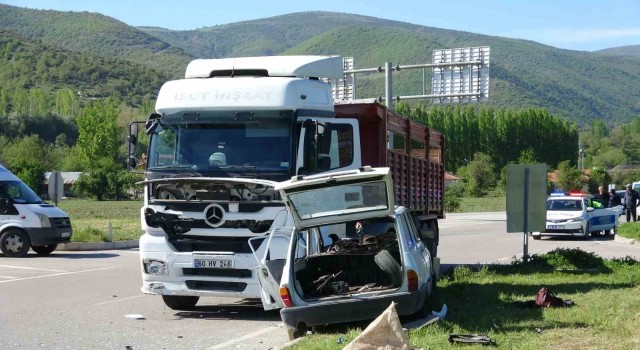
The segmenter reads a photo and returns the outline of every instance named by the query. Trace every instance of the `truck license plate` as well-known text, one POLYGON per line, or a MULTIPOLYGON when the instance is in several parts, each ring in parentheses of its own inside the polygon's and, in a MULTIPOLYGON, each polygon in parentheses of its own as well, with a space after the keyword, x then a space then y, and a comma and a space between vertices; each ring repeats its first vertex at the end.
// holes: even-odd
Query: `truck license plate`
POLYGON ((548 228, 551 229, 564 229, 564 226, 562 225, 549 225, 548 228))
POLYGON ((233 268, 233 260, 223 259, 194 259, 194 267, 197 268, 233 268))

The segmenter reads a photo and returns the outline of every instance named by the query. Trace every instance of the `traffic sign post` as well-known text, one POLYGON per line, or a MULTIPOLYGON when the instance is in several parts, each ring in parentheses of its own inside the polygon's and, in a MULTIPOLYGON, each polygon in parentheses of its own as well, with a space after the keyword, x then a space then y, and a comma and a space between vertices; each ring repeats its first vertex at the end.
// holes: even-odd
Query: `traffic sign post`
POLYGON ((530 232, 536 232, 543 231, 546 227, 546 208, 547 186, 547 168, 546 164, 525 165, 518 165, 512 164, 507 166, 507 196, 506 200, 507 214, 507 232, 524 232, 523 251, 523 260, 528 260, 528 236, 530 232))
POLYGON ((57 206, 63 195, 64 191, 64 182, 61 173, 58 171, 53 171, 50 175, 48 181, 48 192, 49 196, 56 206, 57 206))

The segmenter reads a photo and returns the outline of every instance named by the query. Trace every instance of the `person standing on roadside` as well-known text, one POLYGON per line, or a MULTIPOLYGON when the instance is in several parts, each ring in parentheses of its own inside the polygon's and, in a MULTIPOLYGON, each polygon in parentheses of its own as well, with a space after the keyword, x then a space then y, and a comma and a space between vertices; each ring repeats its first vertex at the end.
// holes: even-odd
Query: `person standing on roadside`
POLYGON ((640 196, 637 191, 633 190, 631 184, 626 184, 626 190, 623 197, 622 202, 625 209, 626 217, 626 222, 630 222, 630 218, 631 216, 634 222, 637 220, 637 215, 636 208, 640 201, 640 196))
POLYGON ((598 201, 601 205, 602 203, 602 208, 607 208, 609 207, 609 203, 610 197, 609 193, 604 190, 604 186, 599 186, 598 189, 598 194, 596 194, 593 198, 593 199, 598 201))
POLYGON ((615 207, 623 204, 622 203, 620 196, 617 195, 615 190, 613 187, 610 191, 609 207, 615 207))

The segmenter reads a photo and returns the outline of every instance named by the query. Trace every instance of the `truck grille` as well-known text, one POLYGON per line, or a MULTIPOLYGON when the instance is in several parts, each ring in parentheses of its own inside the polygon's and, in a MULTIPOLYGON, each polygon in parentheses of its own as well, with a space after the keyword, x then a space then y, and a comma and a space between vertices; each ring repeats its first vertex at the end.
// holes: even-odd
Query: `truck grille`
POLYGON ((187 280, 186 283, 187 287, 192 290, 220 291, 241 292, 246 289, 247 283, 237 282, 221 282, 205 281, 187 280))
POLYGON ((200 276, 223 277, 248 278, 251 278, 252 275, 251 270, 245 269, 224 269, 202 268, 183 268, 183 275, 188 276, 200 276))
POLYGON ((248 239, 250 237, 201 237, 192 236, 188 237, 168 237, 171 244, 177 251, 182 252, 205 251, 227 251, 237 253, 243 253, 247 254, 252 252, 249 246, 248 239))

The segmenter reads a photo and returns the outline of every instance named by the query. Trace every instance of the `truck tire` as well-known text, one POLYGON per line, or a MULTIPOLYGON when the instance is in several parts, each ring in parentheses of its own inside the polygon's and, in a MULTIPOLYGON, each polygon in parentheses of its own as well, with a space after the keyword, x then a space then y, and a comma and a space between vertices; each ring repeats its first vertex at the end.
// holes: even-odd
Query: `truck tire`
POLYGON ((32 246, 31 249, 39 255, 41 256, 45 256, 50 254, 51 253, 57 248, 57 244, 50 244, 52 245, 38 246, 32 246))
POLYGON ((374 256, 374 260, 377 266, 387 275, 394 286, 399 286, 402 282, 402 269, 400 265, 387 250, 382 250, 374 256))
POLYGON ((166 306, 174 310, 192 310, 199 300, 199 296, 182 296, 162 295, 162 298, 166 306))
POLYGON ((0 249, 5 256, 10 257, 21 257, 26 256, 31 246, 29 236, 23 231, 19 229, 13 228, 4 232, 0 237, 0 249))
POLYGON ((432 260, 436 258, 437 256, 438 245, 439 235, 439 229, 437 223, 438 222, 430 221, 427 224, 429 229, 434 230, 435 230, 435 237, 433 238, 429 238, 426 240, 426 244, 431 256, 432 260))

